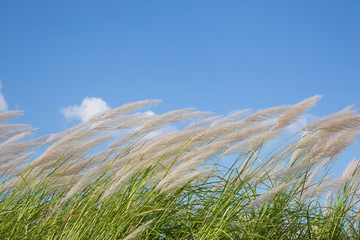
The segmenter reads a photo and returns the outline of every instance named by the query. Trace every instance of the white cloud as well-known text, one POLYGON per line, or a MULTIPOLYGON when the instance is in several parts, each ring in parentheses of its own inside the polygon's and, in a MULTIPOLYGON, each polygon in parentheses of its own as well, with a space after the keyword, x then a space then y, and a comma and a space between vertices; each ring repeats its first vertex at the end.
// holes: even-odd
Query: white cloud
MULTIPOLYGON (((148 140, 165 134, 179 130, 175 127, 177 126, 170 125, 166 125, 156 130, 150 132, 145 136, 141 139, 144 140, 148 140)), ((148 116, 159 116, 150 110, 147 111, 142 113, 145 115, 148 116)), ((143 125, 142 126, 129 129, 128 134, 130 134, 139 130, 143 125)))
POLYGON ((166 126, 165 126, 157 130, 151 132, 144 137, 143 140, 148 140, 156 137, 161 136, 174 131, 177 131, 177 128, 174 126, 168 125, 166 126))
POLYGON ((302 129, 308 124, 313 121, 319 118, 311 114, 306 114, 297 118, 297 120, 286 128, 287 130, 290 134, 294 134, 298 132, 302 129))
POLYGON ((8 106, 7 102, 6 102, 4 97, 1 91, 2 87, 1 81, 0 83, 0 111, 6 111, 8 110, 8 106))
POLYGON ((69 120, 75 119, 80 120, 83 122, 87 121, 90 117, 98 113, 106 111, 110 109, 110 107, 105 101, 100 98, 90 97, 85 97, 80 106, 74 105, 66 107, 61 109, 62 114, 69 120))

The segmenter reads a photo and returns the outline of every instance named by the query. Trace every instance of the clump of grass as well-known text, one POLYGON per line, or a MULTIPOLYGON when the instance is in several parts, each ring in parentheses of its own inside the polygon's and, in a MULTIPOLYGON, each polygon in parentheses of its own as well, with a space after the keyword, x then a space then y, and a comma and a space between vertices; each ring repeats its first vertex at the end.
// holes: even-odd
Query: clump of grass
POLYGON ((316 95, 297 104, 269 108, 247 116, 243 110, 224 117, 191 109, 177 110, 158 115, 136 112, 158 101, 142 101, 128 104, 97 115, 82 123, 60 133, 32 140, 26 139, 34 130, 23 124, 5 124, 7 120, 21 115, 20 111, 0 112, 0 239, 360 239, 359 187, 360 181, 359 172, 360 162, 354 158, 339 178, 333 179, 328 173, 339 154, 357 138, 360 130, 360 115, 351 106, 309 124, 296 134, 287 138, 279 145, 264 151, 265 146, 280 137, 287 127, 316 103, 320 97, 316 95), (188 126, 180 130, 169 132, 161 131, 165 127, 176 122, 189 122, 188 126))

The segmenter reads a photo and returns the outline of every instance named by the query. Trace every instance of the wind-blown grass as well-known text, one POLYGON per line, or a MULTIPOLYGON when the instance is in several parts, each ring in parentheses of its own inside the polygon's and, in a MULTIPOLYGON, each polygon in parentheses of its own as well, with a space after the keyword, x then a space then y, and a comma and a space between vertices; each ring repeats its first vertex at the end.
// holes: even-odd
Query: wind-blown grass
POLYGON ((32 140, 27 140, 34 130, 23 124, 5 124, 7 120, 21 115, 20 111, 0 112, 0 239, 326 239, 360 239, 359 210, 359 161, 354 158, 339 178, 335 179, 328 174, 332 165, 342 151, 358 137, 360 128, 360 114, 350 106, 337 113, 318 119, 270 150, 264 151, 264 147, 278 138, 284 139, 282 134, 288 126, 315 104, 320 97, 316 95, 297 104, 270 108, 246 116, 245 111, 239 111, 225 117, 192 109, 175 110, 161 115, 150 115, 137 111, 158 101, 143 101, 127 104, 97 115, 82 123, 60 133, 32 140), (161 132, 161 128, 177 122, 189 122, 184 129, 166 133, 161 132))

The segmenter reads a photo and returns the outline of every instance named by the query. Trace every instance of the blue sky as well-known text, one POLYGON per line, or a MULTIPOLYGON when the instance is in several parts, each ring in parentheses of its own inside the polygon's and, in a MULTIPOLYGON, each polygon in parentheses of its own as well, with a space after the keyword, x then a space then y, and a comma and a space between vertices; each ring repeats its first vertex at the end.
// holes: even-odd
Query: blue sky
POLYGON ((315 116, 323 116, 337 111, 350 104, 360 105, 360 2, 356 0, 342 1, 185 1, 40 1, 24 1, 0 0, 0 80, 2 85, 0 102, 10 110, 25 110, 25 115, 19 121, 39 127, 38 134, 42 135, 60 131, 69 126, 64 109, 68 109, 67 116, 76 120, 80 104, 88 97, 87 109, 116 107, 128 102, 147 99, 163 99, 162 103, 152 110, 157 113, 188 107, 225 114, 235 110, 249 108, 257 110, 277 105, 292 104, 319 93, 325 97, 310 113, 315 116))

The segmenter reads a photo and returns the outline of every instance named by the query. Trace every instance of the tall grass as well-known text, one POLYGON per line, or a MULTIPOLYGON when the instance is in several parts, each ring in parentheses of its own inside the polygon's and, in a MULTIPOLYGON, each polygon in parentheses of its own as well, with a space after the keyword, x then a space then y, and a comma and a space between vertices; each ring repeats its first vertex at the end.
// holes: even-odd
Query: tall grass
POLYGON ((326 239, 360 239, 359 210, 359 161, 354 158, 338 179, 327 174, 341 152, 357 138, 360 130, 360 115, 350 106, 337 113, 321 118, 305 127, 296 134, 285 138, 284 131, 319 100, 319 95, 296 104, 269 108, 250 115, 241 110, 225 117, 192 109, 175 110, 161 115, 151 115, 138 111, 158 101, 142 101, 128 104, 97 115, 87 121, 60 133, 32 140, 28 137, 34 131, 30 126, 22 124, 5 124, 7 120, 21 115, 20 111, 0 112, 0 239, 326 239), (178 131, 164 132, 164 127, 179 122, 188 122, 187 127, 178 131), (275 145, 274 139, 280 139, 282 143, 275 145))

